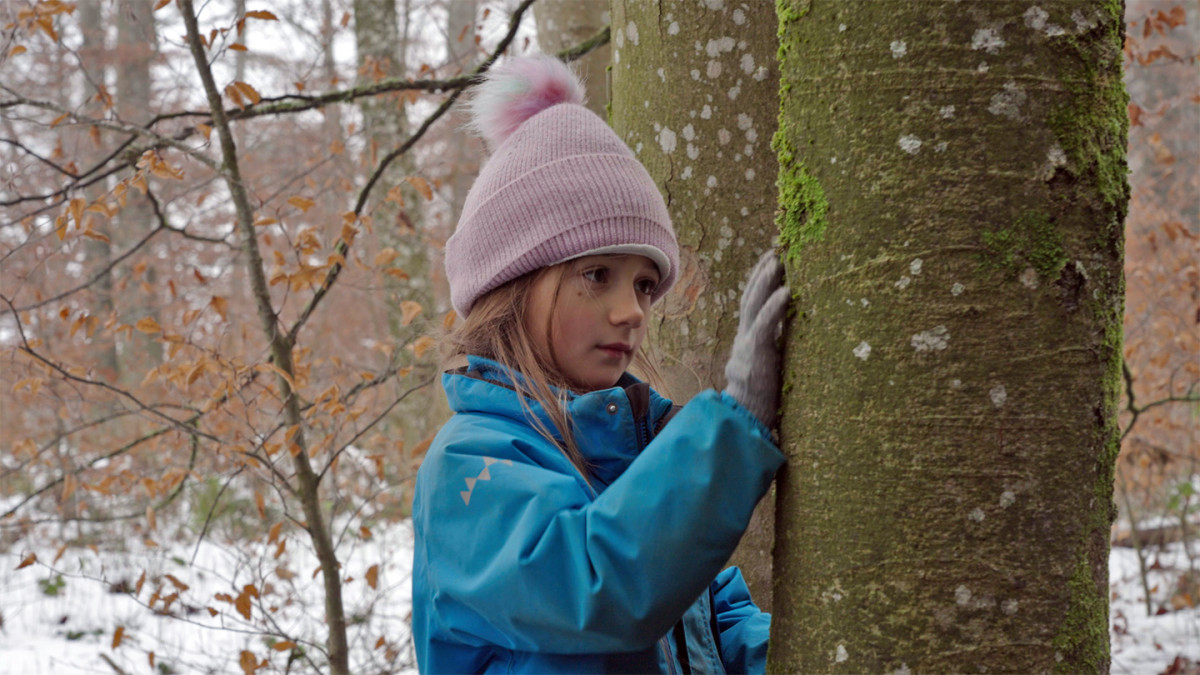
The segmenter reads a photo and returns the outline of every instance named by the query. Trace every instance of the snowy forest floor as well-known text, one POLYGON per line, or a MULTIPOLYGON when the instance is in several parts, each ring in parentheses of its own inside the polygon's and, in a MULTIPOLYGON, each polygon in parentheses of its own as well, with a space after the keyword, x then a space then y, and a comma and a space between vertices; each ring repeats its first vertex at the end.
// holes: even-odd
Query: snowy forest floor
MULTIPOLYGON (((163 543, 149 548, 140 542, 124 554, 105 553, 103 558, 88 549, 68 551, 53 567, 46 565, 54 554, 37 551, 43 561, 16 570, 27 552, 0 552, 0 673, 41 674, 186 673, 239 673, 243 649, 270 663, 261 672, 312 672, 310 661, 287 662, 297 652, 271 649, 274 640, 225 608, 214 617, 206 608, 223 606, 216 593, 237 594, 241 582, 253 575, 245 566, 257 559, 244 547, 225 547, 206 541, 199 546, 163 543), (182 598, 165 613, 152 612, 145 605, 155 579, 160 580, 163 595, 180 590, 182 598), (150 580, 136 597, 130 592, 144 570, 150 580), (112 648, 118 626, 122 629, 119 646, 112 648)), ((352 671, 358 673, 414 673, 407 624, 410 603, 411 527, 404 521, 388 528, 378 527, 368 541, 359 541, 344 564, 350 575, 369 564, 379 564, 375 590, 359 579, 346 586, 348 612, 352 618, 352 671), (379 638, 386 636, 389 648, 382 648, 379 638)), ((1115 547, 1110 556, 1112 673, 1188 675, 1200 672, 1200 608, 1190 607, 1148 616, 1135 550, 1115 547)), ((305 583, 314 564, 293 549, 289 563, 296 572, 285 606, 273 616, 278 633, 318 639, 322 628, 319 583, 305 583)), ((1152 610, 1169 609, 1176 582, 1189 563, 1180 544, 1173 544, 1148 555, 1152 610)), ((255 600, 254 617, 261 622, 270 597, 255 600)), ((1193 540, 1193 556, 1200 556, 1200 546, 1193 540)))

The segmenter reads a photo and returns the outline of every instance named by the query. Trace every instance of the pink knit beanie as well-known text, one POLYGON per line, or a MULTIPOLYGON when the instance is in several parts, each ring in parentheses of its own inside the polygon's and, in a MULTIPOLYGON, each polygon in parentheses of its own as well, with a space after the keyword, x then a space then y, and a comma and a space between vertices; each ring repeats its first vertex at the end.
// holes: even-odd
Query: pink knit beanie
POLYGON ((453 306, 460 316, 467 316, 476 300, 495 288, 534 270, 590 254, 640 254, 656 262, 662 278, 652 300, 658 300, 674 284, 678 269, 678 247, 663 198, 646 170, 622 141, 597 115, 585 108, 582 84, 565 64, 550 56, 516 57, 489 72, 470 103, 474 126, 494 151, 467 196, 456 231, 445 244, 445 262, 453 306))

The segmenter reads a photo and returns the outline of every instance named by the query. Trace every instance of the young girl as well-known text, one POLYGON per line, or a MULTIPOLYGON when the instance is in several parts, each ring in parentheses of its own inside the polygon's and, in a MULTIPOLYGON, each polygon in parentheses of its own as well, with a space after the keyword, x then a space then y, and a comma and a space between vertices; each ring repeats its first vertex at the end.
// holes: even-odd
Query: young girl
POLYGON ((678 248, 665 205, 648 173, 603 121, 583 106, 582 87, 566 66, 549 57, 522 57, 492 71, 472 101, 474 121, 494 150, 467 198, 457 231, 446 244, 446 265, 453 305, 463 321, 449 339, 455 354, 468 358, 466 367, 447 372, 442 383, 455 414, 436 437, 418 474, 414 507, 413 631, 419 667, 425 673, 761 672, 765 665, 769 616, 756 608, 736 567, 721 571, 783 458, 770 438, 780 389, 776 339, 788 296, 778 261, 770 253, 757 264, 742 298, 739 330, 726 371, 727 389, 700 393, 672 417, 673 405, 625 370, 641 360, 652 304, 666 293, 678 274, 678 248))

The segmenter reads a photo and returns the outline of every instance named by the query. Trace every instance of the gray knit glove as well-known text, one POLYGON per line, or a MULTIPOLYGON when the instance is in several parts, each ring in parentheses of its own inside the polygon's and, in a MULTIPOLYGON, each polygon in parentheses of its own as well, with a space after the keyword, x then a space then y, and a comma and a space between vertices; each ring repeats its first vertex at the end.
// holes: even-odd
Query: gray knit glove
POLYGON ((778 410, 780 390, 781 355, 777 342, 790 293, 784 283, 784 269, 773 250, 769 250, 759 260, 750 274, 740 305, 740 323, 725 370, 727 382, 726 391, 767 427, 773 427, 778 410))

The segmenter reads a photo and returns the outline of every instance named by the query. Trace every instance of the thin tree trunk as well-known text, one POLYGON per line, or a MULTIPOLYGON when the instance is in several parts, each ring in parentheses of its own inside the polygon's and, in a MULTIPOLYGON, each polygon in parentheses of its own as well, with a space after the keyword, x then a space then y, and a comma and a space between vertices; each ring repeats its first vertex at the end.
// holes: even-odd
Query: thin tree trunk
MULTIPOLYGON (((105 84, 105 66, 109 60, 109 54, 104 42, 105 25, 101 5, 97 3, 85 3, 79 10, 79 23, 82 39, 80 50, 81 69, 89 81, 80 83, 78 91, 82 91, 89 98, 95 95, 95 88, 105 84)), ((118 382, 121 374, 116 334, 97 332, 94 336, 97 374, 108 382, 118 382)), ((92 288, 97 300, 94 311, 101 322, 106 322, 114 312, 113 289, 113 275, 111 271, 102 276, 92 288)), ((108 268, 112 257, 110 242, 98 239, 86 238, 83 243, 88 259, 95 262, 98 267, 108 268)), ((78 142, 80 146, 79 154, 85 164, 91 159, 97 157, 96 146, 82 131, 78 142)), ((91 203, 103 193, 103 185, 97 185, 85 189, 85 197, 91 203)), ((115 231, 107 236, 115 236, 115 231)))
MULTIPOLYGON (((153 12, 154 0, 121 0, 117 5, 116 108, 121 119, 129 123, 142 124, 152 118, 150 65, 155 53, 156 35, 153 12)), ((116 218, 121 235, 131 238, 143 236, 144 232, 157 226, 151 205, 145 196, 135 191, 128 196, 128 203, 116 218)), ((162 343, 153 337, 139 333, 131 337, 136 344, 135 353, 145 357, 149 369, 162 363, 162 343)), ((144 315, 159 321, 158 305, 157 269, 152 261, 144 272, 145 293, 150 296, 144 304, 144 315)), ((135 371, 128 374, 136 378, 135 371)), ((156 256, 149 256, 151 262, 156 256)))
MULTIPOLYGON (((666 13, 651 3, 619 1, 612 6, 612 126, 644 163, 664 193, 681 247, 681 277, 663 303, 654 339, 662 355, 668 393, 681 403, 703 389, 724 387, 724 367, 738 322, 737 311, 741 285, 759 255, 770 246, 774 233, 776 160, 768 145, 775 130, 779 96, 776 62, 776 20, 771 4, 721 4, 716 10, 701 2, 670 4, 666 13)), ((759 605, 769 611, 771 603, 772 498, 763 501, 731 562, 740 566, 759 605)))
MULTIPOLYGON (((592 37, 606 25, 610 7, 609 0, 540 0, 533 6, 539 47, 543 53, 551 54, 579 44, 592 37)), ((605 116, 609 96, 608 92, 607 71, 610 61, 611 47, 606 45, 591 52, 575 63, 576 72, 583 78, 586 90, 588 107, 601 116, 605 116)))
POLYGON ((200 39, 200 31, 192 0, 178 0, 185 25, 188 46, 205 91, 221 153, 222 178, 229 190, 236 217, 236 228, 242 243, 242 261, 246 269, 262 330, 275 366, 280 372, 275 382, 284 405, 283 424, 299 429, 293 439, 299 450, 293 457, 297 497, 301 503, 307 529, 320 565, 325 595, 325 620, 329 632, 327 646, 330 672, 336 675, 349 675, 349 656, 346 619, 342 599, 341 574, 335 546, 322 509, 320 491, 320 479, 309 462, 304 422, 297 397, 290 384, 295 378, 291 340, 280 328, 272 303, 253 224, 254 212, 240 173, 238 153, 224 110, 224 104, 208 63, 208 56, 200 39))
POLYGON ((782 436, 788 464, 780 479, 770 671, 789 672, 1104 672, 1109 666, 1107 564, 1120 387, 1123 223, 1128 196, 1125 162, 1126 103, 1121 66, 1123 20, 1120 2, 996 0, 990 2, 858 0, 827 3, 791 0, 779 3, 782 110, 778 138, 781 237, 787 252, 795 313, 788 332, 782 436))

